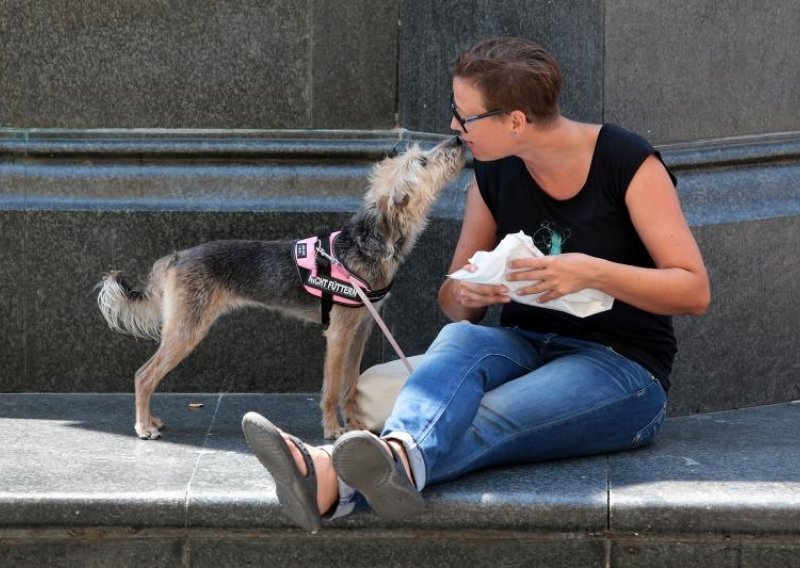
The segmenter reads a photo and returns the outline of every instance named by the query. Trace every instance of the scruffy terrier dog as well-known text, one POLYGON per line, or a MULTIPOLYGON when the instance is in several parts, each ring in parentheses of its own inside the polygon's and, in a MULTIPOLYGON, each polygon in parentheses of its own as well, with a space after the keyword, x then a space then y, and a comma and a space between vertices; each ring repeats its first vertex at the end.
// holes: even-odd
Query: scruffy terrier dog
POLYGON ((135 374, 136 432, 141 439, 159 439, 163 422, 150 414, 150 398, 163 378, 192 352, 219 316, 238 307, 262 306, 309 321, 330 320, 325 333, 327 346, 321 401, 323 431, 326 438, 335 438, 343 432, 337 412, 341 407, 346 429, 364 428, 356 416, 356 384, 364 347, 373 323, 371 316, 355 292, 356 284, 379 306, 387 294, 399 265, 405 260, 425 227, 431 206, 442 189, 456 177, 466 161, 459 138, 453 138, 426 152, 415 146, 397 156, 385 159, 374 167, 362 207, 338 233, 316 239, 268 241, 240 240, 212 241, 156 260, 144 289, 134 289, 117 270, 103 277, 98 298, 99 307, 109 326, 115 331, 160 341, 157 351, 135 374))

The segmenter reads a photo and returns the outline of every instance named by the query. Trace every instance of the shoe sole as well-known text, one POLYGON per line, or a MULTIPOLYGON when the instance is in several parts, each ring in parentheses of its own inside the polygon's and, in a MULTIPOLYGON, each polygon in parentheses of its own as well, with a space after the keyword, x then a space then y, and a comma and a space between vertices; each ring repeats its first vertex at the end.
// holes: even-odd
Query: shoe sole
POLYGON ((242 427, 248 443, 253 453, 274 479, 277 497, 285 514, 300 527, 314 535, 322 526, 315 495, 310 492, 306 477, 302 475, 285 440, 276 427, 264 417, 254 412, 249 412, 242 418, 242 427))
POLYGON ((334 469, 345 482, 363 495, 376 514, 387 519, 400 520, 419 515, 424 511, 424 499, 407 477, 401 463, 396 463, 381 444, 371 435, 365 432, 354 432, 347 435, 334 446, 333 457, 334 469))

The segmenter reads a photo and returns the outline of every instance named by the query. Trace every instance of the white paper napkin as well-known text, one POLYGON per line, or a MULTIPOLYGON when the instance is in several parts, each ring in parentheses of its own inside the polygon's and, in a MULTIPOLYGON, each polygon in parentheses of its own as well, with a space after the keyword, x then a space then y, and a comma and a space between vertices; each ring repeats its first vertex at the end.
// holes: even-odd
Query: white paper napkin
MULTIPOLYGON (((461 269, 449 275, 450 278, 475 283, 497 285, 504 285, 512 292, 529 285, 531 281, 508 281, 505 276, 509 273, 508 265, 509 261, 521 258, 538 257, 545 256, 534 244, 531 237, 521 231, 519 233, 507 235, 493 251, 478 251, 468 261, 478 268, 473 272, 461 269)), ((611 309, 614 298, 606 293, 593 289, 585 289, 545 303, 538 303, 537 299, 544 293, 523 295, 509 294, 513 301, 537 307, 547 308, 565 312, 581 318, 611 309)))

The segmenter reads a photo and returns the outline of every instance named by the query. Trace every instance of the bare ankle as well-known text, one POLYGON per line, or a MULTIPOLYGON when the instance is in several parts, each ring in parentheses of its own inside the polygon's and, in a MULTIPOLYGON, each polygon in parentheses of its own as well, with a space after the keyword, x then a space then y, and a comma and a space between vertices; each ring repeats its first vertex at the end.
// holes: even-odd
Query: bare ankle
POLYGON ((315 448, 320 452, 313 457, 316 471, 317 469, 317 502, 320 514, 324 514, 330 511, 339 499, 339 486, 338 477, 333 467, 332 461, 330 453, 321 448, 315 448))
MULTIPOLYGON (((317 504, 321 514, 328 512, 339 499, 339 491, 338 478, 333 468, 331 456, 329 452, 322 448, 318 447, 307 446, 313 462, 317 481, 317 504)), ((289 447, 297 467, 303 476, 308 476, 307 466, 299 449, 286 437, 286 442, 289 447)))

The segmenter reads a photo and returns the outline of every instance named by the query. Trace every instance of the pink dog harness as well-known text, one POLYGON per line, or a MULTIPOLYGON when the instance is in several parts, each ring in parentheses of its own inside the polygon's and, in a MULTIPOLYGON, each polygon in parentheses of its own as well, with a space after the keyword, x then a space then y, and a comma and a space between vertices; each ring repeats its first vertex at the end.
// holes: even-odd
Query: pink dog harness
POLYGON ((391 288, 391 284, 380 290, 372 291, 367 282, 348 268, 335 256, 334 242, 340 231, 336 231, 327 237, 313 236, 297 241, 294 248, 294 256, 301 282, 308 293, 321 299, 321 318, 323 325, 327 326, 330 322, 330 311, 333 303, 348 307, 360 307, 364 304, 355 288, 354 283, 358 285, 370 302, 376 302, 386 297, 391 288))

